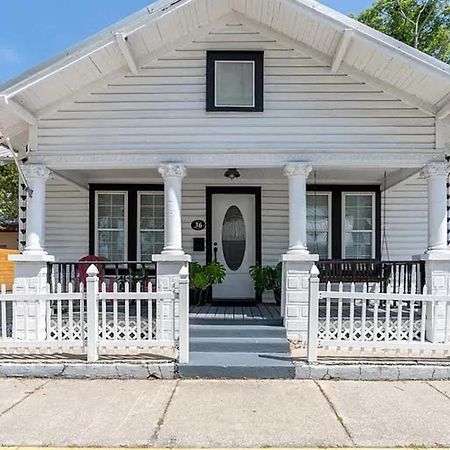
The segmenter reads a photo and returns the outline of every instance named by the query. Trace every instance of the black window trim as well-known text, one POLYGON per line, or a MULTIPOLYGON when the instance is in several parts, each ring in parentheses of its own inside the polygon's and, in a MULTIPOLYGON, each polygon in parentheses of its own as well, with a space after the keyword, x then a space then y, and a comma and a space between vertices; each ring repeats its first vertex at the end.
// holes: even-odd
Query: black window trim
POLYGON ((207 51, 206 78, 206 110, 212 112, 264 112, 264 51, 207 51), (216 61, 250 61, 254 62, 254 106, 250 107, 228 106, 215 106, 215 73, 216 61))
POLYGON ((96 226, 95 222, 96 212, 96 192, 103 191, 123 191, 128 193, 128 218, 127 255, 128 261, 137 261, 137 224, 137 219, 138 215, 137 206, 137 200, 138 192, 143 191, 164 191, 164 184, 89 184, 89 255, 95 255, 95 242, 96 238, 95 233, 96 226))
POLYGON ((331 259, 343 259, 342 238, 342 194, 345 192, 362 192, 375 193, 375 260, 381 260, 381 189, 379 185, 333 185, 319 184, 317 185, 307 184, 307 192, 331 192, 331 259))

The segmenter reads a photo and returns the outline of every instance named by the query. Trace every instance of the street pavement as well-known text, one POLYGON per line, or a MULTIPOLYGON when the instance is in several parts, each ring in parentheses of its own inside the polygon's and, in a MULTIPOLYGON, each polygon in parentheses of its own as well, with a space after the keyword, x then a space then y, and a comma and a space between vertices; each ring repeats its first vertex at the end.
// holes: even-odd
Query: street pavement
POLYGON ((372 382, 279 380, 86 380, 0 379, 0 446, 44 446, 65 447, 69 446, 130 447, 227 447, 346 447, 450 446, 450 381, 434 382, 372 382))

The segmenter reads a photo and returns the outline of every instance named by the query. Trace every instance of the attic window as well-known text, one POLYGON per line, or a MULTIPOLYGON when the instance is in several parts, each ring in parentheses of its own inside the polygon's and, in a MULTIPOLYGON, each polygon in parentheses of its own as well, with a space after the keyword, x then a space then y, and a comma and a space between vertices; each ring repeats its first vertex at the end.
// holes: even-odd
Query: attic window
POLYGON ((263 52, 235 52, 211 51, 207 53, 207 103, 206 107, 207 111, 263 111, 263 52))

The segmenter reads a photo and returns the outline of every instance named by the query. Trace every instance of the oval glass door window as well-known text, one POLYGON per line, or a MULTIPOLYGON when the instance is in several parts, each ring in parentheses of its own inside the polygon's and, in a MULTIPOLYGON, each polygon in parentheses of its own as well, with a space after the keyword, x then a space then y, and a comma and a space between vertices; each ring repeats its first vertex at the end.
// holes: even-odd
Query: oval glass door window
POLYGON ((246 235, 245 222, 242 214, 240 210, 237 206, 230 206, 224 217, 222 229, 222 245, 225 261, 230 270, 235 271, 239 269, 244 259, 246 247, 246 235))

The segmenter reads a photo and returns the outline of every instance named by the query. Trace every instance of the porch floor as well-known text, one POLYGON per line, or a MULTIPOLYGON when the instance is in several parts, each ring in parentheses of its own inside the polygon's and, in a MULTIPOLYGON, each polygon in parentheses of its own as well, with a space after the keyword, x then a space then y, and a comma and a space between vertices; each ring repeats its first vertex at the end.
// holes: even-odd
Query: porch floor
POLYGON ((280 308, 278 305, 261 303, 253 306, 220 306, 208 304, 201 306, 190 306, 190 319, 209 319, 219 321, 237 320, 238 321, 271 321, 280 319, 280 308))

